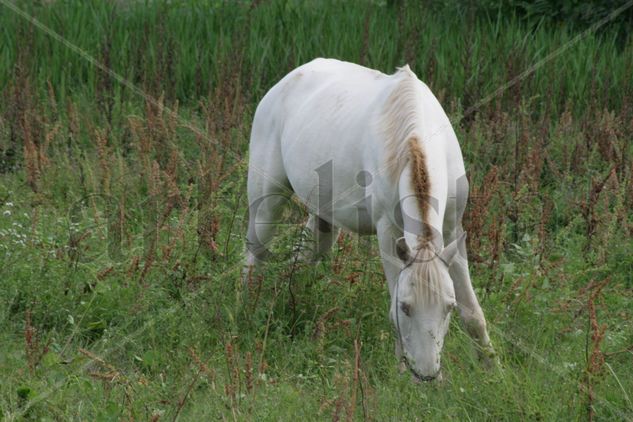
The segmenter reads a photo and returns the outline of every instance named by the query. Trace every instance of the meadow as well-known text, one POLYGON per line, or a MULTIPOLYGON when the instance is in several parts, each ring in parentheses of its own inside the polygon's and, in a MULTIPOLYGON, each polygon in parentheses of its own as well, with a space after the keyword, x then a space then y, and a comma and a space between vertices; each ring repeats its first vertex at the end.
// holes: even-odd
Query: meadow
POLYGON ((145 1, 0 1, 0 414, 3 420, 490 420, 633 420, 633 38, 620 28, 608 24, 577 28, 565 22, 529 20, 512 13, 476 13, 469 9, 401 1, 145 1), (248 139, 254 107, 269 88, 292 68, 320 56, 347 60, 390 73, 406 63, 435 93, 452 121, 463 151, 472 193, 465 218, 472 276, 501 365, 492 371, 483 368, 458 318, 453 318, 443 354, 444 382, 417 385, 397 370, 392 329, 388 317, 389 299, 374 237, 341 234, 330 257, 312 266, 291 259, 307 214, 298 204, 287 214, 266 271, 244 291, 240 276, 247 212, 245 195, 248 139))

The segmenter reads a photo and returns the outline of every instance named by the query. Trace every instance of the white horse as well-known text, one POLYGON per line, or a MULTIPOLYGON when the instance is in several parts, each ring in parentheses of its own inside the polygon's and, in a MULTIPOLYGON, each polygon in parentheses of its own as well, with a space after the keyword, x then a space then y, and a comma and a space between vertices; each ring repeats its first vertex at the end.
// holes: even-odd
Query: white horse
POLYGON ((390 316, 396 331, 396 354, 419 380, 432 380, 440 374, 440 356, 452 309, 457 307, 469 333, 477 342, 485 358, 494 354, 486 328, 486 322, 471 283, 461 220, 467 202, 468 186, 460 147, 445 112, 427 86, 406 66, 389 75, 350 63, 329 59, 316 59, 292 71, 268 92, 257 107, 251 132, 248 179, 249 219, 245 271, 249 272, 266 257, 268 244, 289 192, 294 192, 311 213, 306 225, 316 239, 306 246, 315 258, 327 253, 338 236, 338 227, 361 234, 377 234, 381 256, 391 298, 390 316))

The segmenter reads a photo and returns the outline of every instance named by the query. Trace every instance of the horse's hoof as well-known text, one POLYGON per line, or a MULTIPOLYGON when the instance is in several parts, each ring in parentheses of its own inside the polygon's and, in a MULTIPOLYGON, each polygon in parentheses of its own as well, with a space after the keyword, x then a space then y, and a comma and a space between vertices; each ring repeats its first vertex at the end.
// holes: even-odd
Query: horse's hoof
POLYGON ((493 370, 501 368, 501 363, 498 355, 495 350, 492 346, 489 346, 484 348, 479 351, 479 358, 482 363, 483 367, 487 370, 493 370))

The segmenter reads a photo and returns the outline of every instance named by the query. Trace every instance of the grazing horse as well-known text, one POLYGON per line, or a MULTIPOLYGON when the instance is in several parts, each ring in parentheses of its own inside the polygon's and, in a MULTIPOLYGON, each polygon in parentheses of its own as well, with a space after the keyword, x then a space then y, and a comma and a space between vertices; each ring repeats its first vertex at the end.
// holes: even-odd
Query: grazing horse
POLYGON ((336 60, 318 58, 293 70, 272 88, 259 103, 254 118, 250 142, 248 180, 249 217, 245 273, 267 257, 267 247, 289 192, 294 193, 310 212, 307 227, 315 239, 304 247, 315 259, 328 252, 337 237, 339 228, 362 234, 376 234, 391 299, 390 316, 396 332, 396 354, 419 380, 432 380, 440 375, 440 356, 452 309, 457 307, 469 334, 479 345, 484 358, 494 356, 485 320, 471 283, 461 220, 467 202, 468 188, 461 150, 448 118, 430 89, 405 65, 391 76, 357 65, 336 60))

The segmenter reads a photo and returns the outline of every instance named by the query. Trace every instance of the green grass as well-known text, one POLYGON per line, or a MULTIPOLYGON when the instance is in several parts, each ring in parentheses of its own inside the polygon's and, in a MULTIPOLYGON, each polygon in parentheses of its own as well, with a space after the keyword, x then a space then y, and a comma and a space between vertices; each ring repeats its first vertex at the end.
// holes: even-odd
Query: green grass
MULTIPOLYGON (((265 1, 258 5, 203 0, 194 2, 15 2, 18 6, 148 94, 150 101, 101 72, 82 57, 0 4, 0 340, 0 414, 7 420, 207 420, 363 419, 384 420, 573 420, 578 419, 619 420, 633 417, 631 360, 633 275, 633 124, 633 42, 620 40, 612 29, 590 34, 473 112, 468 109, 579 34, 565 25, 533 25, 515 16, 473 17, 408 5, 402 9, 377 2, 265 1), (316 266, 271 262, 244 302, 240 276, 246 213, 246 151, 253 110, 264 92, 290 69, 319 55, 359 62, 389 73, 406 62, 433 89, 454 123, 464 154, 472 193, 466 222, 473 279, 503 367, 485 371, 457 318, 452 323, 443 354, 445 383, 417 385, 397 371, 392 330, 387 315, 389 300, 374 238, 341 237, 330 258, 316 266), (609 282, 599 293, 595 284, 608 278, 609 282), (592 319, 589 303, 593 294, 596 316, 592 319)), ((274 247, 280 256, 288 256, 305 216, 296 206, 274 247)))

